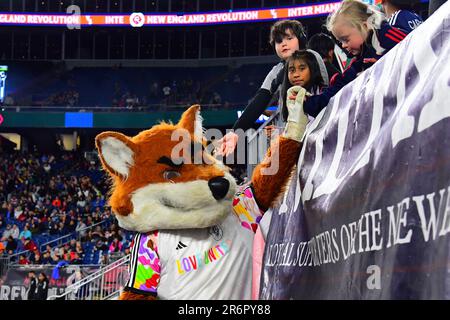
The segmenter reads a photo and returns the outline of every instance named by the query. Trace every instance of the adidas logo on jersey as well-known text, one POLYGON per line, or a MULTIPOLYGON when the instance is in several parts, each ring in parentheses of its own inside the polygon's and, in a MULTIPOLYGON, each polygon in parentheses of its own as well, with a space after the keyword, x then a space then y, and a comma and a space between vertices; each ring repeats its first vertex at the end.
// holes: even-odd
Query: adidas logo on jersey
POLYGON ((187 247, 187 245, 186 245, 180 241, 179 241, 177 246, 176 249, 177 250, 182 249, 187 247))

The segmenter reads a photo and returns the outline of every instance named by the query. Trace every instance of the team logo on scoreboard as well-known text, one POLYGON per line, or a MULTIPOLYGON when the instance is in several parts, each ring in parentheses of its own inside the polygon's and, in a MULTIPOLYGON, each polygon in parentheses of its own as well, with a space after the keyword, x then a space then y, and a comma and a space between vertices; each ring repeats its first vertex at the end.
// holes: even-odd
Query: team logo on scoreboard
POLYGON ((273 18, 273 19, 277 19, 278 15, 277 14, 277 10, 273 9, 271 9, 270 12, 273 18))
POLYGON ((145 21, 145 15, 144 17, 143 13, 132 13, 130 16, 130 25, 133 27, 141 27, 144 25, 145 21))

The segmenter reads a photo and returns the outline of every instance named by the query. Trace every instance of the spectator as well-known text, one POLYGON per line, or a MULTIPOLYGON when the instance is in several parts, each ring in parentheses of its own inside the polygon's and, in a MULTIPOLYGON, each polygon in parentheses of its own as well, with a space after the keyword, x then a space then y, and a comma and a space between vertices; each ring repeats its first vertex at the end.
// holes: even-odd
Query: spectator
POLYGON ((36 250, 36 252, 35 250, 31 256, 30 261, 31 264, 37 265, 41 265, 42 263, 41 257, 40 253, 36 250))
POLYGON ((59 222, 58 227, 58 233, 62 235, 67 233, 67 228, 64 223, 65 222, 59 222))
POLYGON ((19 238, 20 240, 31 239, 32 235, 32 234, 29 229, 29 228, 27 223, 24 227, 24 228, 20 234, 19 233, 19 238))
POLYGON ((11 95, 7 95, 4 100, 4 105, 7 106, 14 106, 15 102, 13 97, 11 95))
POLYGON ((60 250, 57 248, 51 252, 50 256, 51 260, 51 264, 57 264, 61 259, 60 250))
POLYGON ((74 250, 76 250, 76 246, 77 242, 75 239, 71 239, 68 246, 68 250, 76 251, 74 250))
POLYGON ((18 245, 16 240, 11 236, 10 235, 7 241, 6 248, 5 247, 6 252, 10 255, 15 253, 14 252, 17 250, 18 245))
POLYGON ((14 210, 14 217, 16 220, 23 221, 24 217, 22 216, 23 212, 22 208, 23 207, 19 206, 14 210))
MULTIPOLYGON (((282 61, 275 65, 266 77, 261 87, 250 101, 241 116, 233 126, 234 130, 239 129, 246 130, 251 128, 270 103, 279 92, 283 78, 285 61, 293 52, 306 47, 306 36, 303 25, 299 22, 295 20, 279 20, 272 26, 270 34, 270 43, 277 55, 282 61)), ((217 152, 218 155, 223 155, 227 156, 235 150, 238 142, 239 136, 233 132, 229 132, 218 142, 222 143, 217 152)))
POLYGON ((94 231, 92 232, 92 236, 95 240, 96 237, 97 239, 100 238, 104 238, 104 234, 102 230, 101 226, 96 226, 94 231))
POLYGON ((169 99, 171 92, 171 88, 168 84, 166 85, 162 88, 164 99, 164 101, 166 105, 169 104, 169 99))
POLYGON ((49 233, 51 235, 57 235, 59 232, 58 224, 55 222, 54 222, 50 224, 49 233))
POLYGON ((11 236, 12 236, 13 231, 12 228, 11 224, 8 224, 2 235, 1 241, 5 241, 11 236))
POLYGON ((304 103, 304 112, 311 116, 315 117, 326 107, 331 98, 347 84, 354 80, 360 73, 369 68, 385 54, 394 47, 406 37, 406 33, 399 29, 390 26, 382 13, 363 2, 355 0, 344 0, 336 11, 329 16, 327 24, 328 29, 341 44, 342 48, 346 50, 355 59, 342 75, 336 76, 329 87, 324 89, 322 93, 308 98, 304 103))
POLYGON ((60 208, 61 206, 61 200, 57 197, 52 201, 52 205, 57 208, 60 208))
POLYGON ((122 251, 123 246, 122 244, 119 240, 119 239, 116 235, 113 240, 109 248, 109 253, 123 252, 122 251))
POLYGON ((51 254, 47 251, 43 253, 41 263, 44 265, 52 264, 53 260, 52 261, 51 254))
POLYGON ((107 254, 102 254, 100 258, 99 264, 103 265, 107 265, 109 263, 109 259, 107 254))
POLYGON ((333 63, 334 61, 334 50, 336 45, 334 41, 331 37, 323 33, 319 33, 321 34, 316 34, 310 38, 307 45, 308 49, 314 50, 320 54, 325 64, 329 78, 330 80, 335 74, 339 74, 341 73, 338 68, 337 69, 333 63))
POLYGON ((47 243, 44 253, 49 253, 50 255, 52 254, 54 250, 52 250, 51 246, 48 244, 47 243))
POLYGON ((397 28, 401 29, 407 33, 411 32, 421 24, 424 22, 421 17, 412 11, 414 3, 419 1, 407 0, 382 0, 382 5, 387 18, 390 25, 397 28))
POLYGON ((159 97, 158 96, 158 92, 159 86, 157 82, 155 81, 151 84, 150 89, 150 97, 155 98, 159 97))
POLYGON ((96 238, 94 235, 92 230, 89 230, 87 233, 86 238, 85 236, 85 241, 88 242, 93 242, 97 239, 96 238))
POLYGON ((12 227, 12 229, 11 236, 15 239, 19 239, 19 236, 20 232, 18 227, 15 223, 12 227))
POLYGON ((23 243, 24 245, 24 250, 31 251, 33 251, 38 250, 37 245, 32 241, 34 240, 29 239, 25 239, 23 243))
POLYGON ((108 249, 107 245, 104 243, 103 239, 99 239, 99 241, 98 239, 95 245, 94 250, 95 251, 107 251, 108 249))
MULTIPOLYGON (((31 226, 31 231, 30 233, 34 235, 40 234, 41 233, 41 229, 42 225, 36 222, 33 222, 31 226)), ((31 239, 31 236, 30 237, 31 239)))
POLYGON ((49 282, 47 277, 45 273, 42 272, 39 274, 37 286, 35 293, 36 293, 35 299, 36 297, 36 300, 47 300, 48 290, 48 286, 49 282))
POLYGON ((213 95, 212 100, 209 102, 212 104, 221 104, 222 100, 221 96, 220 95, 218 92, 214 92, 213 95))
POLYGON ((35 296, 37 287, 37 279, 34 271, 29 271, 28 273, 29 285, 27 291, 27 300, 35 300, 35 296))
POLYGON ((68 260, 70 263, 71 264, 81 264, 82 260, 81 260, 79 255, 78 254, 75 250, 69 250, 68 253, 68 260))
POLYGON ((87 226, 86 225, 83 221, 81 217, 78 217, 78 222, 76 226, 75 231, 78 232, 81 238, 85 238, 87 234, 87 231, 85 230, 87 226))
POLYGON ((82 245, 80 241, 78 241, 76 242, 76 246, 75 250, 80 257, 83 258, 84 256, 84 251, 82 245))
POLYGON ((21 265, 29 265, 30 263, 30 262, 27 257, 23 254, 19 256, 18 264, 21 265))
POLYGON ((49 163, 45 163, 43 166, 44 169, 46 173, 49 173, 51 169, 51 165, 49 163))
POLYGON ((67 231, 71 233, 76 231, 76 223, 74 219, 70 219, 69 222, 68 226, 67 227, 67 231))

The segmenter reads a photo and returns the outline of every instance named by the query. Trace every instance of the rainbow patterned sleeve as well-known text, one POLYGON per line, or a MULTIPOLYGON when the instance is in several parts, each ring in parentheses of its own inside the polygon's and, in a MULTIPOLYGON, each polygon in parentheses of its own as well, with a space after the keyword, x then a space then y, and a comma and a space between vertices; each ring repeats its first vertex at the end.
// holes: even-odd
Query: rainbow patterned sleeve
POLYGON ((157 239, 158 233, 157 231, 146 234, 141 234, 143 233, 136 234, 132 243, 132 249, 130 259, 130 277, 124 289, 138 294, 157 296, 157 289, 160 278, 160 264, 157 246, 157 239))
POLYGON ((237 191, 233 200, 233 210, 234 214, 238 217, 241 222, 241 225, 245 228, 255 232, 264 212, 260 209, 255 199, 251 185, 246 185, 242 186, 238 186, 238 191, 237 191))

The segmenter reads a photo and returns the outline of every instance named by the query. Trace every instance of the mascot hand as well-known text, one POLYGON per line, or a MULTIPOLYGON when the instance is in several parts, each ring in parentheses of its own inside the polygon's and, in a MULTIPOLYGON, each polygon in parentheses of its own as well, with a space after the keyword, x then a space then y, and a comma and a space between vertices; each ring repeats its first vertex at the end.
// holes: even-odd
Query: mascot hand
POLYGON ((283 136, 292 140, 301 141, 308 122, 308 118, 303 110, 303 103, 307 94, 305 89, 299 86, 295 86, 290 88, 287 92, 287 100, 286 102, 288 111, 288 115, 287 122, 283 136), (295 97, 295 99, 292 98, 295 97))

